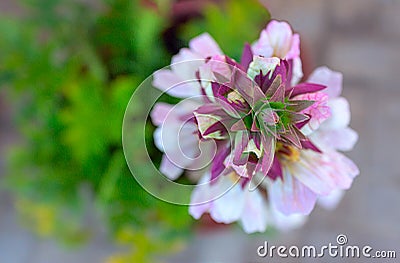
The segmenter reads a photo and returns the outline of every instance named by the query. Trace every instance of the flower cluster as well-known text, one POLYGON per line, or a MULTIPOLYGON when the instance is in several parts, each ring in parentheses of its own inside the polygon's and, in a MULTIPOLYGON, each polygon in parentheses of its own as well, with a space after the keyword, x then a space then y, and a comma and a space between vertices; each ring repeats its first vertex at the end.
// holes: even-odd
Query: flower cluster
POLYGON ((268 225, 283 229, 288 229, 301 223, 312 210, 317 202, 326 207, 333 207, 339 201, 344 189, 348 189, 359 172, 355 164, 340 152, 351 150, 358 139, 357 133, 348 127, 350 120, 349 104, 345 98, 340 97, 342 86, 342 75, 325 67, 317 68, 305 82, 299 82, 303 77, 300 55, 300 39, 286 22, 271 21, 254 44, 245 44, 240 64, 223 53, 216 42, 206 33, 191 40, 188 48, 183 49, 173 57, 170 69, 164 69, 155 73, 153 83, 155 87, 173 96, 184 99, 181 103, 174 105, 159 102, 154 106, 151 116, 153 123, 158 126, 154 134, 155 143, 164 154, 159 170, 173 181, 185 170, 192 171, 203 160, 199 160, 199 142, 204 144, 202 158, 211 159, 211 163, 200 171, 202 175, 191 197, 190 214, 197 219, 207 212, 216 222, 227 223, 239 221, 247 233, 265 231, 268 225))

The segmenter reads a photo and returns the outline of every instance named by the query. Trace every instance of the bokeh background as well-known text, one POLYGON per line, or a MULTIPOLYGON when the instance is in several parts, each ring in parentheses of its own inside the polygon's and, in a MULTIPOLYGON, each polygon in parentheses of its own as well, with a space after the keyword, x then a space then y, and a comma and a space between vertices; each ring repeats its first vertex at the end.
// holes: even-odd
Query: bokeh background
MULTIPOLYGON (((267 262, 258 258, 256 250, 266 239, 275 244, 298 245, 322 245, 334 243, 338 234, 346 234, 350 244, 369 245, 378 250, 396 250, 400 257, 400 217, 399 120, 400 2, 396 0, 282 0, 244 1, 238 0, 200 1, 79 0, 1 0, 0 8, 0 262, 11 263, 112 262, 267 262), (351 103, 353 128, 359 132, 360 138, 355 150, 348 154, 359 166, 362 172, 335 211, 326 211, 317 207, 303 228, 285 233, 278 233, 272 230, 263 234, 247 235, 237 226, 215 225, 207 218, 195 223, 187 213, 187 208, 165 204, 149 196, 135 183, 126 166, 121 147, 121 124, 125 107, 136 86, 155 70, 169 64, 170 58, 194 36, 207 31, 218 41, 225 53, 238 58, 244 41, 254 41, 270 17, 264 6, 268 7, 272 18, 287 20, 301 36, 304 71, 307 76, 316 66, 326 65, 344 73, 344 94, 351 103)), ((268 262, 308 262, 312 259, 289 260, 274 258, 268 262)), ((159 159, 159 153, 154 148, 151 153, 155 160, 159 159)), ((336 262, 340 259, 325 258, 324 262, 336 262)), ((376 262, 397 262, 389 259, 376 262)), ((165 97, 166 101, 174 102, 172 98, 165 97)))

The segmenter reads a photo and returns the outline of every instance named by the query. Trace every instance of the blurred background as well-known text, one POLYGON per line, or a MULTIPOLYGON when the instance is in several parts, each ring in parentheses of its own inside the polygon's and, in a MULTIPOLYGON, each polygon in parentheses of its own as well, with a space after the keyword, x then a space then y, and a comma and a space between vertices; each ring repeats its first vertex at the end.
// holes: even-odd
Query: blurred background
MULTIPOLYGON (((400 23, 400 0, 262 0, 193 1, 151 0, 1 0, 0 8, 0 263, 20 263, 105 262, 109 263, 142 262, 267 262, 257 257, 257 249, 266 239, 277 245, 322 245, 334 243, 338 234, 346 234, 350 244, 369 245, 378 250, 399 250, 400 238, 400 171, 398 167, 400 143, 399 103, 400 23), (335 211, 326 211, 317 207, 303 228, 285 233, 270 232, 248 236, 237 226, 223 226, 214 224, 206 217, 195 223, 187 213, 187 208, 162 203, 143 191, 133 179, 126 166, 121 147, 121 127, 124 110, 133 91, 153 71, 169 64, 171 57, 193 37, 207 31, 216 39, 225 53, 238 59, 244 41, 253 42, 271 18, 287 20, 300 35, 305 76, 317 66, 325 65, 344 74, 344 95, 351 103, 353 128, 359 132, 360 139, 354 151, 348 154, 360 167, 361 173, 335 211)), ((312 259, 275 259, 268 262, 308 262, 312 259)), ((154 149, 149 153, 158 161, 160 153, 154 149)), ((338 261, 327 257, 324 262, 338 261)), ((165 101, 174 102, 172 98, 165 97, 165 101)))

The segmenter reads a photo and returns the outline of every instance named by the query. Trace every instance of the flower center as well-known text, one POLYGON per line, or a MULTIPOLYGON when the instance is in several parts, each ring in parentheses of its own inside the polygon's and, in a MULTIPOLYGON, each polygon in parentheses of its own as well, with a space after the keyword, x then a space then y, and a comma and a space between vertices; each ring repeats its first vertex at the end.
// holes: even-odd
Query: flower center
POLYGON ((276 151, 276 152, 280 158, 281 157, 284 160, 292 162, 298 162, 300 159, 300 152, 297 148, 286 144, 278 143, 277 142, 276 151))

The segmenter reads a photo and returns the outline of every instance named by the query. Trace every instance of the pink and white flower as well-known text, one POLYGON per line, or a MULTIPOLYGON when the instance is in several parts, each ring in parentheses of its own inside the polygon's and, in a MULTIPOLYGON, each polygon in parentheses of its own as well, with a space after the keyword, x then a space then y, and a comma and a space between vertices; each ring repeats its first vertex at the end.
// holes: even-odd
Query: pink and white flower
POLYGON ((259 39, 253 44, 252 49, 254 55, 258 55, 267 58, 272 57, 276 57, 287 60, 292 61, 293 65, 293 74, 292 85, 296 84, 303 76, 301 59, 300 58, 300 37, 298 34, 294 34, 290 26, 287 22, 281 21, 272 20, 267 26, 261 33, 259 39))
POLYGON ((223 54, 217 44, 207 33, 191 40, 189 49, 182 49, 172 60, 171 69, 156 71, 153 85, 170 95, 185 99, 175 107, 164 103, 156 104, 151 114, 152 121, 158 127, 154 134, 155 144, 164 153, 160 170, 173 181, 184 171, 206 166, 208 158, 216 154, 192 193, 189 213, 197 220, 206 212, 217 222, 227 224, 239 221, 246 233, 263 232, 269 225, 285 230, 302 224, 317 202, 328 208, 334 207, 359 173, 357 166, 340 152, 352 149, 357 140, 357 133, 349 127, 350 111, 348 101, 340 96, 342 88, 342 77, 340 73, 334 72, 325 67, 317 69, 306 82, 298 83, 302 76, 300 53, 300 39, 286 22, 271 21, 253 46, 245 45, 240 64, 223 54), (199 157, 199 144, 205 145, 204 156, 199 157), (181 63, 188 60, 193 60, 187 63, 181 63))

